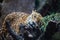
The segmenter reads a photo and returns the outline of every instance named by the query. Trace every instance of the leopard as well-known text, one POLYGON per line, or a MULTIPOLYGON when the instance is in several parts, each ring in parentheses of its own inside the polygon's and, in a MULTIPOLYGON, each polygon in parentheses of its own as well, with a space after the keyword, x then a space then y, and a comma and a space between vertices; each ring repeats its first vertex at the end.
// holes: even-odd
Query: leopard
POLYGON ((40 14, 40 13, 35 12, 37 11, 32 11, 32 13, 31 14, 27 14, 23 12, 12 12, 12 13, 7 15, 4 20, 2 26, 2 33, 6 33, 7 35, 8 31, 6 25, 6 21, 9 21, 11 25, 11 27, 16 34, 18 34, 22 31, 20 31, 20 26, 19 28, 20 24, 27 25, 30 27, 33 27, 31 26, 32 24, 33 26, 34 27, 39 26, 40 26, 41 22, 42 17, 43 18, 40 14))

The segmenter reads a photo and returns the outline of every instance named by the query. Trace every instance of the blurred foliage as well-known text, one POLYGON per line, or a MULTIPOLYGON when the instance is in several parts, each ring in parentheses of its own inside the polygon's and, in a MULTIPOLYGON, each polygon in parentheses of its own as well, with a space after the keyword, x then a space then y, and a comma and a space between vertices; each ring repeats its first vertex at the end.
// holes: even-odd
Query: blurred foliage
MULTIPOLYGON (((46 0, 46 2, 44 6, 44 8, 41 8, 40 12, 42 9, 42 12, 47 11, 46 10, 46 8, 49 8, 46 13, 42 13, 42 14, 46 14, 47 16, 45 16, 42 20, 43 24, 44 23, 41 28, 43 28, 41 29, 45 31, 46 27, 47 26, 49 21, 54 20, 59 21, 60 23, 59 19, 60 21, 60 0, 46 0), (50 13, 52 15, 49 15, 50 13), (43 10, 44 10, 45 11, 43 11, 43 10), (47 15, 47 14, 48 14, 48 15, 47 15)), ((35 8, 38 9, 41 7, 40 4, 40 0, 36 0, 35 3, 35 8)), ((41 2, 45 2, 44 0, 41 2)))
MULTIPOLYGON (((46 30, 46 28, 50 20, 51 22, 51 20, 54 21, 59 22, 60 24, 60 13, 56 13, 55 15, 53 12, 53 14, 43 17, 43 19, 41 21, 44 23, 41 28, 44 33, 46 30)), ((54 38, 51 40, 60 40, 60 32, 56 32, 58 33, 54 33, 56 34, 52 36, 54 38)))
POLYGON ((43 23, 42 27, 40 27, 45 29, 42 31, 45 31, 47 24, 48 26, 49 21, 53 20, 52 21, 60 22, 60 13, 59 13, 54 14, 53 12, 53 14, 43 17, 43 19, 41 20, 43 23))

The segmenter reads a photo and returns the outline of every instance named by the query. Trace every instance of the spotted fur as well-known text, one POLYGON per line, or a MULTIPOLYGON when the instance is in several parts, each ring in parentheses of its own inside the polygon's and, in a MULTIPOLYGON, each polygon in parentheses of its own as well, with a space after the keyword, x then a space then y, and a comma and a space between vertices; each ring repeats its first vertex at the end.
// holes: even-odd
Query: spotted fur
POLYGON ((20 29, 19 28, 20 24, 28 25, 27 24, 32 21, 33 21, 37 24, 38 24, 42 21, 40 21, 42 17, 40 14, 34 11, 33 10, 32 14, 28 14, 21 12, 22 13, 18 12, 14 12, 10 14, 9 14, 6 16, 4 21, 3 22, 2 28, 2 32, 7 34, 6 21, 9 21, 11 25, 11 27, 13 30, 14 31, 18 34, 20 33, 20 29), (31 20, 31 21, 30 22, 30 20, 31 20))

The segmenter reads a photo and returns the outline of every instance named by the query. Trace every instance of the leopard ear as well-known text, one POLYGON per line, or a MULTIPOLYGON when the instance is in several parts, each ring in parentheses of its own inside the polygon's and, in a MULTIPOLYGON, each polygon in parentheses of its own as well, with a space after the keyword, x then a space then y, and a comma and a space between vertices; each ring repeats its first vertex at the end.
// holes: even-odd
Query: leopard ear
POLYGON ((36 16, 36 14, 41 16, 42 15, 35 10, 32 10, 32 14, 30 15, 35 14, 36 16))
POLYGON ((33 9, 32 14, 36 13, 33 9))

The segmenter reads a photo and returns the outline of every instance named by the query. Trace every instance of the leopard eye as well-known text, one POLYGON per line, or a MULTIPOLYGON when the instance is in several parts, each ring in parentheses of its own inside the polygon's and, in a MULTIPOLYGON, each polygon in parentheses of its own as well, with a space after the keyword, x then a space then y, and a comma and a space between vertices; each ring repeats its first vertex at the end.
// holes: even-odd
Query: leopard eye
POLYGON ((36 16, 33 17, 36 18, 36 16))

